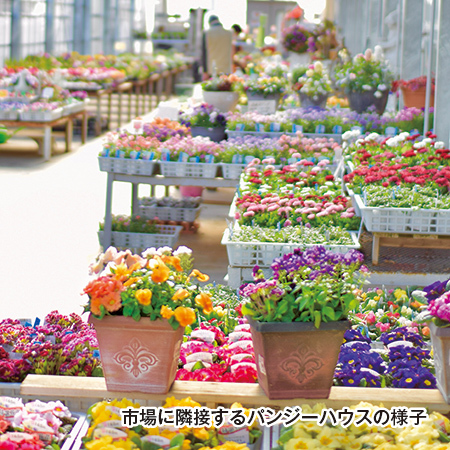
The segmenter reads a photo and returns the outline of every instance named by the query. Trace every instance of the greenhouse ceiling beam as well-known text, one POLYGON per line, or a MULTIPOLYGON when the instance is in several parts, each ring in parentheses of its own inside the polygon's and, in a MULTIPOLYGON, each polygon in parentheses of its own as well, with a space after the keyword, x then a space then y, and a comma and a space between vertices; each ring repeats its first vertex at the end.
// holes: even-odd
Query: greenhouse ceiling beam
POLYGON ((21 28, 21 0, 12 0, 11 7, 11 46, 10 57, 13 59, 21 59, 21 35, 22 37, 21 28))
POLYGON ((46 14, 45 18, 46 22, 45 37, 45 51, 48 53, 53 53, 54 45, 54 18, 55 4, 55 0, 46 0, 46 14))

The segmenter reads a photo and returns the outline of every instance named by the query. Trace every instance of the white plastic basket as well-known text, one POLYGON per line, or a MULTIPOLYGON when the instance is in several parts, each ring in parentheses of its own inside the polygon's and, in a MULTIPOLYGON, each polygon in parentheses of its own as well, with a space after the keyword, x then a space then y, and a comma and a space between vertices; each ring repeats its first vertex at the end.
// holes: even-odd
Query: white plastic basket
POLYGON ((410 208, 385 208, 365 206, 363 200, 360 195, 355 195, 356 204, 360 208, 366 229, 371 232, 382 232, 406 234, 445 235, 450 235, 450 210, 428 209, 424 209, 414 210, 410 208))
POLYGON ((23 121, 30 121, 43 122, 52 121, 61 118, 63 113, 63 108, 61 107, 53 110, 43 111, 20 111, 20 119, 23 121))
MULTIPOLYGON (((254 242, 232 242, 230 236, 230 230, 227 228, 224 233, 221 243, 227 247, 229 265, 233 267, 252 267, 255 265, 262 267, 270 267, 274 259, 291 252, 297 248, 308 248, 315 245, 303 245, 296 243, 265 243, 256 241, 254 242)), ((343 245, 324 245, 325 248, 336 253, 345 253, 351 249, 359 249, 360 246, 356 232, 349 232, 354 245, 341 246, 343 245)))
MULTIPOLYGON (((255 131, 246 131, 228 130, 224 130, 228 136, 228 138, 237 137, 248 135, 265 137, 274 138, 279 137, 282 135, 290 135, 294 136, 298 133, 286 132, 262 131, 263 132, 255 131)), ((303 136, 308 137, 331 138, 335 140, 336 142, 341 143, 342 141, 342 134, 326 133, 301 133, 303 136)))
POLYGON ((8 120, 15 121, 19 119, 19 115, 20 111, 21 110, 15 109, 11 110, 0 110, 0 120, 8 120))
POLYGON ((145 175, 149 176, 153 174, 155 162, 153 161, 138 159, 117 158, 109 157, 103 157, 99 156, 98 158, 100 170, 101 171, 119 173, 134 175, 145 175))
POLYGON ((179 162, 165 161, 160 161, 161 172, 163 176, 170 177, 183 177, 206 178, 215 178, 216 176, 218 164, 214 163, 179 162))
POLYGON ((156 217, 162 220, 182 222, 184 221, 189 222, 193 222, 199 217, 201 206, 194 208, 187 208, 164 206, 147 206, 140 203, 139 204, 139 214, 140 216, 152 219, 156 217))
POLYGON ((241 164, 225 163, 221 163, 222 172, 224 180, 225 179, 232 179, 239 180, 240 176, 243 172, 247 165, 248 164, 241 164))
MULTIPOLYGON (((128 248, 136 251, 152 247, 159 247, 166 246, 173 247, 176 243, 179 237, 179 235, 183 227, 170 225, 155 225, 158 229, 158 233, 153 234, 147 233, 117 232, 112 231, 112 242, 110 244, 118 248, 128 248)), ((103 238, 104 232, 99 230, 98 235, 100 244, 104 247, 103 238)))

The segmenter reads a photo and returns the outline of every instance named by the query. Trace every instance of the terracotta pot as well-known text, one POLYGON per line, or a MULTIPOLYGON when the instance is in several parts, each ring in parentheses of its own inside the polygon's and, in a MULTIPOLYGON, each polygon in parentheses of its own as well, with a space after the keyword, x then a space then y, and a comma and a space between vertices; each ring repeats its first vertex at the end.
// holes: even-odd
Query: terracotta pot
POLYGON ((258 373, 258 381, 265 394, 271 399, 312 398, 328 398, 332 386, 334 373, 345 331, 350 328, 350 322, 344 321, 322 323, 319 329, 316 329, 313 323, 290 322, 292 323, 277 322, 267 323, 257 322, 248 317, 247 318, 250 324, 258 373))
POLYGON ((176 375, 178 361, 184 330, 183 326, 174 331, 166 319, 153 321, 148 318, 141 318, 138 322, 130 317, 118 316, 107 316, 100 320, 90 315, 89 322, 94 325, 97 336, 105 379, 108 390, 124 392, 137 392, 165 394, 169 391, 176 375))
POLYGON ((444 328, 438 327, 432 322, 428 324, 430 331, 431 340, 433 348, 434 363, 435 369, 435 374, 438 388, 446 402, 450 404, 450 328, 444 328))
POLYGON ((370 107, 375 105, 376 111, 380 115, 384 113, 388 98, 389 92, 387 89, 379 99, 373 95, 375 91, 355 92, 349 92, 347 95, 349 102, 350 108, 355 111, 359 113, 363 113, 370 107))
POLYGON ((301 105, 302 108, 315 107, 322 108, 323 110, 326 106, 327 101, 328 97, 328 94, 323 94, 319 95, 318 94, 316 99, 305 94, 306 93, 298 92, 301 105))
MULTIPOLYGON (((401 87, 402 92, 403 96, 404 106, 407 107, 415 107, 421 109, 425 108, 426 96, 426 88, 422 87, 414 91, 403 87, 401 87)), ((430 101, 430 107, 434 107, 434 92, 431 92, 430 101)))
POLYGON ((234 110, 238 103, 239 99, 239 92, 229 91, 203 91, 203 98, 206 103, 213 105, 223 113, 234 110))
POLYGON ((222 141, 222 140, 226 139, 225 127, 219 127, 209 128, 197 126, 191 128, 191 133, 193 137, 200 136, 204 137, 208 137, 211 141, 218 142, 222 141))

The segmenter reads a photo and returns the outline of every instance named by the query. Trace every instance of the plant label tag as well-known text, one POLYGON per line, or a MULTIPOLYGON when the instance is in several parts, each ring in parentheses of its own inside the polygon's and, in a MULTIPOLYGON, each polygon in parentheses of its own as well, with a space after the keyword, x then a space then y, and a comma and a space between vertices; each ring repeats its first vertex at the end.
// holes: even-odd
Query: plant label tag
POLYGON ((332 129, 333 134, 342 134, 343 130, 342 131, 342 126, 338 125, 335 125, 332 129))
POLYGON ((233 155, 232 159, 232 163, 235 164, 241 164, 242 162, 242 160, 243 156, 241 155, 234 154, 236 155, 233 155))
POLYGON ((205 158, 205 162, 208 163, 214 163, 214 155, 206 155, 205 158))
POLYGON ((210 363, 212 363, 212 354, 208 352, 197 352, 191 354, 186 357, 186 362, 190 363, 191 362, 195 362, 200 361, 210 363))
POLYGON ((151 156, 151 152, 147 151, 142 151, 140 156, 141 156, 142 161, 143 160, 148 160, 152 159, 151 156))
POLYGON ((19 443, 21 442, 30 441, 34 440, 36 438, 31 434, 23 432, 8 432, 6 435, 6 433, 0 436, 0 442, 8 440, 11 441, 19 443))
POLYGON ((294 124, 292 126, 292 132, 295 133, 303 133, 303 127, 302 125, 294 124))
POLYGON ((398 128, 396 127, 386 127, 385 132, 386 136, 392 137, 398 134, 398 128))
POLYGON ((288 164, 290 165, 294 164, 299 160, 296 158, 292 157, 288 159, 288 164))
POLYGON ((237 428, 231 425, 223 425, 218 431, 219 436, 223 438, 226 441, 231 441, 235 442, 239 444, 249 444, 249 432, 247 428, 237 428))
POLYGON ((277 104, 276 100, 249 100, 248 103, 248 112, 253 111, 257 112, 261 114, 273 114, 276 112, 277 104))
POLYGON ((171 161, 170 160, 170 153, 169 149, 165 148, 164 148, 162 149, 161 150, 161 160, 165 162, 171 161))
POLYGON ((231 342, 236 342, 240 340, 252 340, 251 333, 244 331, 236 331, 229 334, 229 338, 231 342))
POLYGON ((256 131, 259 132, 263 132, 265 131, 265 127, 264 124, 260 123, 256 123, 255 126, 256 131))
POLYGON ((100 438, 105 436, 109 436, 112 437, 113 441, 124 440, 128 439, 127 438, 127 433, 118 429, 109 427, 100 427, 102 428, 97 428, 95 429, 93 434, 95 439, 96 438, 100 438))
POLYGON ((270 131, 275 132, 280 132, 281 126, 281 124, 279 123, 274 122, 270 124, 270 131))
POLYGON ((208 330, 204 330, 200 329, 202 330, 196 330, 192 331, 191 336, 192 337, 203 341, 207 343, 213 343, 215 339, 215 335, 214 332, 208 330))
POLYGON ((146 441, 157 445, 164 449, 166 449, 170 448, 170 441, 169 439, 162 436, 154 435, 149 435, 141 438, 142 441, 146 441))
POLYGON ((249 164, 256 158, 253 156, 247 155, 246 157, 245 155, 244 162, 245 164, 249 164))
POLYGON ((52 98, 54 94, 54 88, 50 87, 47 87, 43 89, 41 96, 41 98, 48 99, 52 98))
POLYGON ((320 124, 316 126, 315 131, 316 134, 324 134, 325 132, 325 126, 322 124, 320 124))
POLYGON ((364 129, 363 127, 355 126, 351 128, 351 131, 358 131, 362 134, 364 133, 364 129))
POLYGON ((245 129, 245 124, 241 123, 237 123, 239 124, 236 124, 236 131, 244 131, 245 129))

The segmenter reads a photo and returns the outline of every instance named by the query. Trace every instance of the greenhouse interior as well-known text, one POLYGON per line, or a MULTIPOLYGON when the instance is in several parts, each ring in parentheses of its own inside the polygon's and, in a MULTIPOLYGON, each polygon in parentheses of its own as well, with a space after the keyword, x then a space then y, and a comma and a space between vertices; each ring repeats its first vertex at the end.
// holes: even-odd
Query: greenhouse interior
POLYGON ((3 255, 0 261, 0 450, 318 450, 450 450, 450 89, 450 0, 0 0, 0 231, 3 255))

